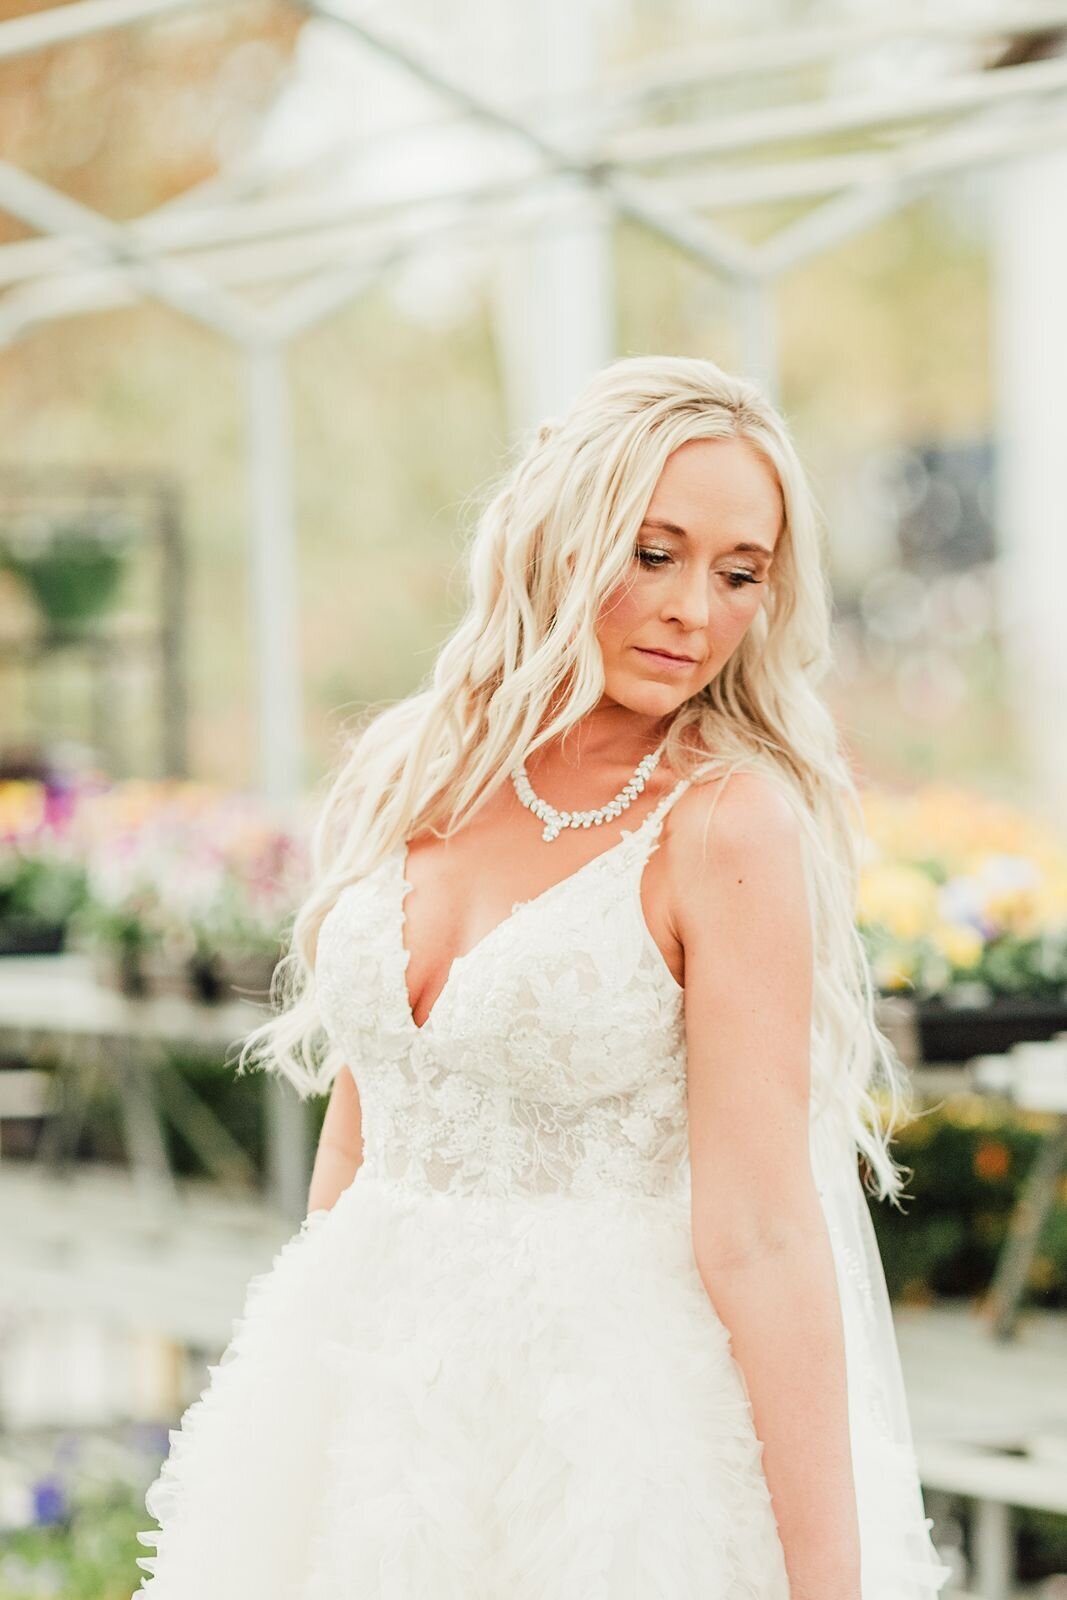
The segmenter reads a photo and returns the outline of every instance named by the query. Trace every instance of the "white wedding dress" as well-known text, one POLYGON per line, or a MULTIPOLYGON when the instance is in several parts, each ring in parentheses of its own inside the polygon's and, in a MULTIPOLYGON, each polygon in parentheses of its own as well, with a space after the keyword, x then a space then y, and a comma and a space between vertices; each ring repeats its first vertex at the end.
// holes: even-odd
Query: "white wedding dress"
MULTIPOLYGON (((317 966, 323 1020, 358 1081, 365 1160, 332 1209, 311 1213, 265 1273, 251 1280, 242 1317, 203 1395, 188 1408, 146 1504, 159 1529, 140 1533, 151 1600, 789 1600, 784 1564, 743 1375, 693 1261, 689 1215, 683 994, 651 937, 640 904, 641 873, 683 779, 637 829, 509 916, 457 962, 423 1027, 410 1014, 403 933, 406 852, 400 848, 340 895, 321 928, 317 966)), ((834 1247, 847 1344, 851 1435, 863 1547, 863 1600, 931 1600, 949 1573, 937 1560, 922 1504, 882 1269, 851 1148, 828 1115, 812 1118, 812 1159, 834 1247)))

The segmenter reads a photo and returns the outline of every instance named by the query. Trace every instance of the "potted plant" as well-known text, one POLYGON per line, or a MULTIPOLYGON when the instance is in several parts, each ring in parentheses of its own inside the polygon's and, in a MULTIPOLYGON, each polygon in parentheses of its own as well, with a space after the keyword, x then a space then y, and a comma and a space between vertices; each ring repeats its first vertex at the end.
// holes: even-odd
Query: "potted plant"
POLYGON ((284 921, 294 902, 303 859, 294 833, 270 823, 255 797, 223 793, 206 785, 171 783, 158 785, 129 783, 95 799, 86 828, 89 904, 78 920, 78 938, 94 953, 102 974, 136 993, 189 993, 204 1001, 232 998, 235 993, 254 998, 266 998, 280 953, 284 921))
POLYGON ((267 828, 247 828, 243 835, 231 840, 216 895, 193 920, 202 967, 215 999, 231 998, 235 995, 266 1002, 269 998, 274 971, 282 955, 286 922, 294 903, 296 847, 288 833, 267 828))
POLYGON ((13 850, 0 852, 0 955, 57 953, 63 949, 70 920, 85 897, 85 873, 79 865, 13 850))
POLYGON ((22 582, 32 597, 49 635, 59 638, 81 634, 114 605, 132 544, 131 529, 111 514, 88 509, 79 515, 25 522, 7 530, 0 542, 0 562, 22 582))
POLYGON ((0 955, 55 953, 63 949, 69 919, 86 897, 85 866, 68 838, 65 823, 66 809, 65 798, 37 780, 7 779, 0 781, 0 955))

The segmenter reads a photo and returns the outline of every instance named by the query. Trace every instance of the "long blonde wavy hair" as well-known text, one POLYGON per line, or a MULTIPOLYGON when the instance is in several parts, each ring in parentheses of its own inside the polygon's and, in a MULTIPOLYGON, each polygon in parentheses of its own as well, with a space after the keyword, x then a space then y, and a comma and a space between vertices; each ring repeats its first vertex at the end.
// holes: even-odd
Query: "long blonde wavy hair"
POLYGON ((270 989, 273 1015, 243 1040, 237 1072, 254 1066, 286 1075, 303 1097, 328 1091, 345 1055, 321 1024, 314 969, 319 929, 340 893, 418 831, 455 832, 521 761, 594 709, 605 689, 596 625, 603 601, 630 572, 637 533, 668 456, 687 440, 741 438, 761 453, 777 475, 786 512, 765 599, 738 648, 712 682, 676 709, 665 737, 664 760, 671 771, 699 782, 743 768, 760 772, 786 795, 801 823, 815 950, 812 1034, 812 1106, 835 1102, 865 1159, 867 1188, 897 1203, 907 1171, 892 1159, 889 1144, 902 1112, 910 1113, 905 1069, 877 1025, 870 965, 854 919, 864 826, 859 798, 831 716, 816 689, 831 663, 831 600, 816 503, 785 422, 754 384, 699 358, 648 356, 617 359, 592 377, 560 421, 543 424, 484 497, 469 550, 469 605, 418 692, 372 715, 352 736, 318 813, 311 841, 312 886, 293 920, 288 948, 270 989))

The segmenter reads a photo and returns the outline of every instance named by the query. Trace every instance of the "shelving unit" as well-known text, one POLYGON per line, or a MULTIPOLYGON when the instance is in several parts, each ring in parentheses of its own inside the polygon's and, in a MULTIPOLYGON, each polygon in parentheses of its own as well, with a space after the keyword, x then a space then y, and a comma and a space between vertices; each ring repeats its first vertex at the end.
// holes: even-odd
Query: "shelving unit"
POLYGON ((186 564, 179 487, 168 475, 148 471, 60 467, 20 468, 0 466, 0 559, 8 529, 27 528, 114 510, 132 528, 135 541, 114 609, 76 629, 50 628, 34 611, 33 597, 19 594, 19 580, 0 566, 0 581, 15 592, 14 604, 0 607, 0 757, 10 746, 32 748, 63 728, 67 737, 92 745, 101 767, 116 778, 154 770, 157 777, 188 776, 188 716, 184 662, 186 564), (64 675, 69 668, 71 683, 89 683, 81 719, 72 714, 72 695, 64 702, 64 675), (147 751, 137 742, 144 732, 146 687, 151 725, 147 751))

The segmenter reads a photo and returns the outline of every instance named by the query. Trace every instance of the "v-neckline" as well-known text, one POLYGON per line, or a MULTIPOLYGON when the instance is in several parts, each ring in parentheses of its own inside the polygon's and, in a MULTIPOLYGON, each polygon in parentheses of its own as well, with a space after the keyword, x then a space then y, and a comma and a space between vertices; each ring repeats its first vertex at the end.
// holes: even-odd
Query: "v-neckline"
POLYGON ((580 877, 588 870, 612 857, 625 846, 631 846, 651 823, 665 813, 671 801, 685 788, 689 780, 681 778, 635 829, 621 829, 621 838, 529 899, 514 902, 510 911, 468 949, 453 958, 446 973, 444 982, 422 1024, 416 1023, 407 979, 411 954, 404 937, 407 920, 404 901, 413 886, 407 878, 408 841, 403 841, 393 852, 397 868, 398 908, 395 930, 401 958, 399 974, 399 999, 408 1027, 417 1036, 425 1035, 430 1028, 440 1005, 449 990, 458 967, 478 953, 516 919, 521 912, 540 904, 553 894, 580 877))

